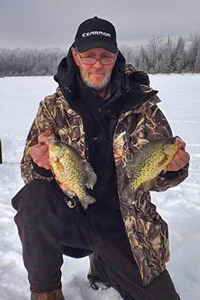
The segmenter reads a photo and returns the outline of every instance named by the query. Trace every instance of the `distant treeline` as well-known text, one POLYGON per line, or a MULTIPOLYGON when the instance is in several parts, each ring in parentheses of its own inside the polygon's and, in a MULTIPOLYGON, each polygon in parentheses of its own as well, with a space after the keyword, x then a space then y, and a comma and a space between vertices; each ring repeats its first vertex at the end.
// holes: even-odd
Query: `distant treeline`
POLYGON ((19 49, 21 48, 13 49, 4 49, 0 48, 0 77, 7 76, 35 76, 54 75, 56 72, 59 63, 62 58, 66 55, 66 51, 59 49, 19 49))
MULTIPOLYGON (((173 40, 169 37, 165 40, 157 36, 152 36, 147 44, 136 47, 125 46, 121 46, 120 50, 126 58, 127 62, 133 64, 136 69, 144 71, 151 74, 164 73, 162 74, 179 73, 200 73, 200 34, 196 33, 185 38, 181 37, 175 40, 173 40)), ((67 50, 55 49, 6 49, 0 48, 0 77, 9 76, 27 76, 50 75, 56 74, 58 65, 62 58, 67 55, 67 50)))
POLYGON ((142 45, 134 49, 126 46, 122 47, 122 53, 124 53, 127 60, 127 62, 133 63, 137 70, 142 70, 148 73, 153 74, 161 73, 166 74, 175 73, 179 74, 184 73, 200 73, 200 34, 195 33, 186 38, 180 37, 174 41, 169 37, 165 40, 157 36, 152 36, 149 41, 147 45, 142 45))

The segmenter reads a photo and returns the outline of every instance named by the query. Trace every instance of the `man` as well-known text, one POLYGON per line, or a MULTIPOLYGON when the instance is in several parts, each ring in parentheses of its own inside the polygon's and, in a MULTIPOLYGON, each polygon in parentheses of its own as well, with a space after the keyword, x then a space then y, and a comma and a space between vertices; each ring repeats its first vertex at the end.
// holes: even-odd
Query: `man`
MULTIPOLYGON (((124 300, 175 300, 180 299, 176 292, 165 265, 169 258, 167 225, 157 212, 150 200, 150 192, 138 191, 138 198, 130 204, 123 201, 122 193, 128 182, 126 167, 127 163, 144 144, 152 140, 171 137, 172 133, 167 121, 157 105, 159 101, 156 90, 150 89, 148 75, 125 66, 125 60, 117 47, 115 28, 109 21, 94 17, 83 22, 79 27, 73 44, 66 58, 61 61, 55 78, 59 86, 54 95, 48 96, 40 103, 40 107, 29 133, 21 165, 22 175, 26 185, 22 189, 13 199, 12 203, 17 212, 15 219, 22 243, 24 264, 28 272, 32 300, 64 300, 61 288, 61 268, 63 254, 76 258, 90 255, 90 269, 88 277, 92 287, 97 289, 99 281, 115 288, 124 300), (50 131, 63 142, 72 146, 91 164, 97 176, 97 181, 91 194, 97 201, 84 210, 77 198, 69 199, 63 192, 61 184, 57 183, 51 171, 45 132, 50 131)), ((187 177, 188 171, 189 154, 185 150, 185 143, 178 137, 176 141, 181 147, 169 165, 165 174, 160 174, 150 190, 163 191, 180 183, 187 177)))

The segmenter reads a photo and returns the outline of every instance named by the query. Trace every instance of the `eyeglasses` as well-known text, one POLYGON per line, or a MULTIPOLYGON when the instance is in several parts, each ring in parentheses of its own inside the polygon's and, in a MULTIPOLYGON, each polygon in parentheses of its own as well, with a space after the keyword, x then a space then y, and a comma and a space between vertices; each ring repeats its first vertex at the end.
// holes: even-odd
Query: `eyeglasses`
POLYGON ((115 57, 104 57, 99 59, 91 57, 83 57, 79 54, 80 57, 83 63, 83 64, 88 65, 94 65, 97 61, 101 61, 99 62, 103 65, 110 65, 114 63, 115 61, 115 57))

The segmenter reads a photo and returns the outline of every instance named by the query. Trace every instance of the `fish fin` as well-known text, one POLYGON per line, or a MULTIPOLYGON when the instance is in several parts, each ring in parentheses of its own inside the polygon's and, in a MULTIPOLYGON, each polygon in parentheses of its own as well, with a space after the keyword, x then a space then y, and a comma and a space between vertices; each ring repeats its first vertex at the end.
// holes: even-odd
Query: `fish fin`
POLYGON ((133 201, 134 197, 135 198, 134 194, 135 196, 135 191, 132 189, 131 184, 128 184, 125 188, 122 193, 122 197, 123 203, 126 203, 127 205, 131 205, 133 201))
POLYGON ((147 192, 151 190, 151 188, 154 184, 156 180, 157 179, 153 179, 153 180, 145 182, 141 187, 144 191, 145 192, 147 192))
POLYGON ((94 186, 97 180, 97 176, 93 170, 93 169, 89 163, 88 162, 84 162, 83 164, 84 176, 85 182, 85 186, 89 189, 93 189, 94 186))
POLYGON ((55 164, 57 168, 60 172, 63 172, 64 170, 63 164, 61 163, 59 159, 58 158, 55 162, 55 164))
POLYGON ((72 198, 76 196, 76 194, 70 191, 63 185, 61 188, 66 195, 70 198, 72 198))
POLYGON ((134 161, 129 161, 127 164, 126 169, 126 173, 128 178, 131 179, 133 178, 135 171, 136 165, 132 162, 134 161))
POLYGON ((55 176, 55 173, 53 168, 51 164, 50 167, 50 169, 53 175, 55 176))
POLYGON ((168 160, 168 156, 166 154, 163 159, 158 163, 158 167, 162 167, 167 161, 168 160))
POLYGON ((165 169, 162 170, 161 174, 166 174, 167 172, 167 167, 166 165, 165 169))
POLYGON ((89 204, 95 203, 97 200, 91 196, 89 195, 87 195, 79 199, 81 204, 85 210, 87 209, 89 204))

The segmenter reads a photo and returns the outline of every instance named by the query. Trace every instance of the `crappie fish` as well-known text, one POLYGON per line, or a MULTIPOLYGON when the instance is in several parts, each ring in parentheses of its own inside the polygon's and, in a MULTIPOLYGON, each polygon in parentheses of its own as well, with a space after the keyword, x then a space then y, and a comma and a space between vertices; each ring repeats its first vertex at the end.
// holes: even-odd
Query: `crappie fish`
POLYGON ((49 147, 49 156, 51 168, 53 172, 58 183, 62 184, 62 188, 64 192, 67 196, 71 198, 77 196, 84 209, 87 209, 88 205, 97 201, 86 192, 86 187, 92 189, 96 183, 97 177, 89 163, 84 161, 77 151, 71 146, 64 143, 57 139, 56 139, 54 135, 50 135, 46 143, 49 147))
POLYGON ((176 152, 179 150, 180 146, 176 142, 176 137, 172 137, 174 138, 159 139, 152 141, 145 145, 138 151, 134 157, 133 161, 128 163, 127 168, 127 175, 130 180, 129 188, 135 191, 142 186, 145 191, 149 190, 153 182, 160 173, 164 172, 165 174, 167 165, 171 162, 176 152))

